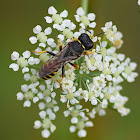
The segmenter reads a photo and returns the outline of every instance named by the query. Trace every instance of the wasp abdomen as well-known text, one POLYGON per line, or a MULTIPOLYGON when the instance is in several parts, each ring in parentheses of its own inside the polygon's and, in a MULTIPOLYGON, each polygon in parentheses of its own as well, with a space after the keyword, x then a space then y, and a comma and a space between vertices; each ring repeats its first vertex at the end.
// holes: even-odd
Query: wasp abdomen
POLYGON ((39 77, 46 80, 53 77, 57 72, 59 68, 60 67, 51 67, 50 62, 47 62, 44 64, 43 65, 40 69, 39 72, 38 76, 39 74, 39 77))

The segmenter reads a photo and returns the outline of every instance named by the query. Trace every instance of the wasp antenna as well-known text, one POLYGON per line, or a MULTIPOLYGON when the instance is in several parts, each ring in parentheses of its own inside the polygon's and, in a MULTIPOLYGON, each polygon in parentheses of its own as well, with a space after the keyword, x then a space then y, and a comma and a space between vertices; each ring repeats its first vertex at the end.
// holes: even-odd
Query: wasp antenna
POLYGON ((94 36, 97 36, 105 33, 106 32, 102 32, 96 35, 94 36))
POLYGON ((86 31, 87 31, 91 34, 92 34, 91 31, 90 32, 87 28, 86 31))

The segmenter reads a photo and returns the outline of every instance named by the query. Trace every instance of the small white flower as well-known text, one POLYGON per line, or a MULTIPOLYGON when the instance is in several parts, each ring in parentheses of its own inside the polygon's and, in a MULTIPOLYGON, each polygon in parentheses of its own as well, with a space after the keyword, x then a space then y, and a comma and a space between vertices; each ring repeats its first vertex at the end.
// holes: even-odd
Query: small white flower
POLYGON ((90 21, 94 21, 95 19, 95 14, 94 13, 90 13, 86 16, 88 16, 88 18, 90 21))
POLYGON ((93 123, 91 121, 87 121, 85 124, 86 127, 93 127, 93 123))
POLYGON ((37 25, 34 29, 33 27, 33 31, 36 35, 37 34, 42 31, 42 27, 39 25, 37 25))
POLYGON ((28 67, 24 67, 22 70, 22 73, 29 72, 29 68, 28 67))
POLYGON ((50 35, 52 32, 52 28, 50 27, 46 28, 44 31, 45 35, 50 35))
POLYGON ((102 104, 102 108, 107 108, 108 103, 106 99, 103 99, 102 104))
POLYGON ((39 46, 45 48, 46 46, 46 44, 44 43, 39 43, 39 46))
POLYGON ((34 123, 34 127, 35 129, 39 129, 41 126, 41 122, 38 120, 37 119, 34 123))
POLYGON ((48 10, 48 13, 52 15, 54 15, 58 12, 57 11, 53 6, 50 6, 48 10))
POLYGON ((45 17, 44 17, 47 23, 52 23, 52 21, 53 21, 51 17, 47 16, 45 17))
POLYGON ((10 64, 9 68, 11 68, 15 71, 18 71, 19 69, 19 65, 15 63, 11 63, 13 64, 10 64))
POLYGON ((19 57, 19 53, 15 51, 11 54, 11 59, 13 60, 17 60, 19 57))
POLYGON ((26 84, 22 85, 21 84, 21 89, 23 92, 27 92, 29 88, 30 87, 26 84))
POLYGON ((78 123, 78 118, 77 117, 74 117, 71 119, 71 123, 74 124, 78 123))
POLYGON ((87 133, 86 130, 82 129, 78 131, 78 135, 81 139, 81 137, 86 137, 87 133))
POLYGON ((96 22, 93 22, 89 24, 89 27, 94 28, 96 27, 96 22))
POLYGON ((47 138, 50 136, 50 131, 46 129, 41 132, 42 136, 42 137, 47 138))
POLYGON ((34 104, 35 103, 39 101, 39 98, 38 97, 34 97, 33 100, 34 104))
POLYGON ((61 15, 59 16, 66 18, 68 16, 68 12, 69 11, 65 10, 59 14, 61 15))
POLYGON ((33 44, 37 43, 37 39, 38 40, 35 36, 33 36, 29 38, 29 41, 33 44))
POLYGON ((25 101, 23 106, 26 107, 30 107, 31 106, 31 102, 28 100, 25 101))
POLYGON ((75 132, 76 130, 76 126, 72 126, 74 125, 70 126, 70 128, 69 128, 71 133, 75 132))
POLYGON ((17 94, 17 100, 23 100, 24 97, 23 93, 19 92, 17 94))
POLYGON ((43 119, 46 117, 46 112, 45 111, 41 111, 39 114, 40 118, 43 119))
POLYGON ((83 16, 85 13, 82 7, 79 7, 76 12, 77 14, 78 15, 83 16))
POLYGON ((58 37, 60 40, 61 41, 65 40, 64 39, 64 35, 60 34, 59 33, 58 37))
POLYGON ((52 124, 51 125, 50 129, 52 133, 56 130, 56 126, 52 124))
POLYGON ((42 102, 40 102, 39 105, 38 105, 40 110, 46 109, 45 108, 45 104, 42 102))

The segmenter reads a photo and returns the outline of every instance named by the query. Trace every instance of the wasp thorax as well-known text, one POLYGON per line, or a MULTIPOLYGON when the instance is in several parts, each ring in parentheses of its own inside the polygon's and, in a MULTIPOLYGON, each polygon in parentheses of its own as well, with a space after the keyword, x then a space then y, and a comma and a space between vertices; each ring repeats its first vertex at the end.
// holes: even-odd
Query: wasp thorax
POLYGON ((89 49, 93 48, 94 45, 92 41, 88 35, 89 34, 83 33, 78 37, 78 38, 84 46, 85 48, 85 50, 91 50, 89 49))

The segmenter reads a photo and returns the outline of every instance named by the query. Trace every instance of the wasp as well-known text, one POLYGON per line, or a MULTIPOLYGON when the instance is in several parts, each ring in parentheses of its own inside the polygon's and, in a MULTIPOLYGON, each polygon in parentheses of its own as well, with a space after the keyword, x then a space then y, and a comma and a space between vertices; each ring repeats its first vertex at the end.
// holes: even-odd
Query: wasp
POLYGON ((62 69, 62 77, 59 81, 60 88, 61 86, 61 82, 64 77, 65 71, 64 66, 68 63, 77 69, 79 68, 79 66, 70 62, 73 60, 75 60, 79 58, 83 54, 94 53, 92 52, 85 52, 85 50, 89 50, 93 48, 94 46, 94 44, 90 37, 87 33, 82 33, 78 38, 71 41, 62 49, 62 43, 61 43, 58 38, 58 43, 60 43, 60 51, 56 54, 52 52, 48 51, 44 51, 38 52, 31 50, 30 51, 41 54, 44 53, 48 53, 53 56, 53 57, 49 59, 46 63, 44 63, 40 69, 38 74, 40 78, 46 80, 54 76, 61 67, 62 69))

